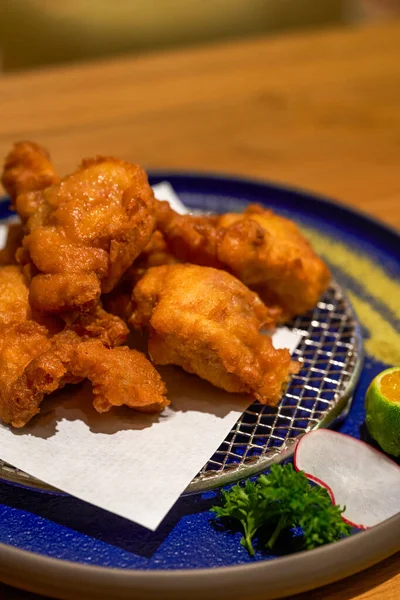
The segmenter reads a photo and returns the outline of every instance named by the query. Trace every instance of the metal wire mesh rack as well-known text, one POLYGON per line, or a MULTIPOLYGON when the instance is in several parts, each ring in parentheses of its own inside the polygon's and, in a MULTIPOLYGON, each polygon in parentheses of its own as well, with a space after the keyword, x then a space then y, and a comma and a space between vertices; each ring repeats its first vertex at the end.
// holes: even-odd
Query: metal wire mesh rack
MULTIPOLYGON (((301 334, 302 339, 293 356, 301 362, 300 372, 293 376, 284 397, 279 406, 274 408, 254 403, 244 412, 222 444, 186 489, 185 494, 203 491, 253 475, 266 469, 274 462, 280 462, 291 455, 300 436, 312 429, 329 425, 346 409, 361 370, 362 356, 362 340, 358 321, 351 306, 337 282, 333 282, 312 313, 297 318, 287 326, 301 334)), ((0 460, 0 478, 27 486, 48 490, 53 488, 0 460)))

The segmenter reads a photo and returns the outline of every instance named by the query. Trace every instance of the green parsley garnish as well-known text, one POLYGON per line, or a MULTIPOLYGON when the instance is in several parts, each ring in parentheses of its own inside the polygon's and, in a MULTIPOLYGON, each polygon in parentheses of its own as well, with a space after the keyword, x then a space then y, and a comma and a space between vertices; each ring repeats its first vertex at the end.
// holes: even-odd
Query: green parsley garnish
POLYGON ((211 509, 219 518, 226 517, 240 521, 244 534, 240 542, 248 551, 252 557, 255 553, 252 540, 263 525, 274 527, 273 532, 266 544, 267 549, 272 549, 282 530, 300 527, 303 533, 303 548, 310 549, 337 540, 341 537, 350 535, 351 527, 341 518, 344 508, 333 505, 326 488, 311 485, 303 472, 296 472, 291 464, 285 465, 272 465, 269 475, 260 475, 255 482, 248 481, 243 485, 237 484, 228 491, 222 491, 222 506, 215 506, 211 509))

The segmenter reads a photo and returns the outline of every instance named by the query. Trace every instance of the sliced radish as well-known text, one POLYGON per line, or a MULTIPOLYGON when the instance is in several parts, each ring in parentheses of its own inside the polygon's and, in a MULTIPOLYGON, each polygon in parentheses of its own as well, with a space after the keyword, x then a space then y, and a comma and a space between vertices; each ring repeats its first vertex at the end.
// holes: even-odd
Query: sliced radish
POLYGON ((359 528, 371 527, 400 512, 400 467, 384 454, 376 450, 369 445, 349 436, 325 429, 320 429, 308 433, 301 438, 296 447, 294 459, 295 469, 304 471, 308 478, 327 488, 334 503, 346 507, 342 517, 350 524, 359 528))

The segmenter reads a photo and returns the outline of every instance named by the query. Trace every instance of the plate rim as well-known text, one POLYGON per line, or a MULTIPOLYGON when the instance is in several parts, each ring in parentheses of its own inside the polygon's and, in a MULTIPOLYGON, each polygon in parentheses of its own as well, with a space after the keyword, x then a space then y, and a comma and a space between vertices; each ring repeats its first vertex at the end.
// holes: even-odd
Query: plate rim
POLYGON ((187 598, 189 593, 194 600, 203 598, 206 592, 210 600, 221 598, 221 594, 232 594, 232 598, 245 596, 267 600, 314 589, 352 575, 400 551, 400 540, 398 534, 400 526, 400 512, 380 524, 334 543, 317 548, 265 561, 248 564, 219 567, 191 569, 147 570, 112 568, 79 563, 53 558, 0 543, 0 578, 4 583, 36 593, 55 595, 59 598, 105 598, 113 597, 123 600, 131 598, 134 591, 137 599, 143 599, 162 598, 187 598), (109 596, 110 588, 118 595, 109 596))

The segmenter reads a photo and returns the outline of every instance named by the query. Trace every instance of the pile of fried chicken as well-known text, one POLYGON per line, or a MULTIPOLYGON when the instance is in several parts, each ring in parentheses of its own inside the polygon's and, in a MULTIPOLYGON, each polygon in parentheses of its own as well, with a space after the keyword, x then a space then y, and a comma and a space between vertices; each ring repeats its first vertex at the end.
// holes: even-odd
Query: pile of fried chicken
POLYGON ((114 406, 126 405, 142 412, 158 412, 168 405, 166 385, 153 365, 177 365, 227 391, 252 395, 261 403, 275 405, 280 400, 291 374, 298 368, 287 350, 274 348, 270 337, 259 332, 263 328, 272 329, 278 324, 313 308, 329 283, 331 273, 293 222, 257 205, 250 205, 243 213, 207 216, 177 215, 167 203, 156 200, 144 171, 139 166, 109 157, 86 158, 72 175, 60 179, 46 150, 33 142, 17 143, 6 158, 1 180, 20 221, 9 225, 6 247, 0 253, 0 419, 15 427, 23 427, 39 410, 44 397, 68 384, 76 384, 86 378, 92 383, 95 410, 105 412, 114 406), (148 331, 148 358, 142 353, 125 345, 130 327, 148 331))

